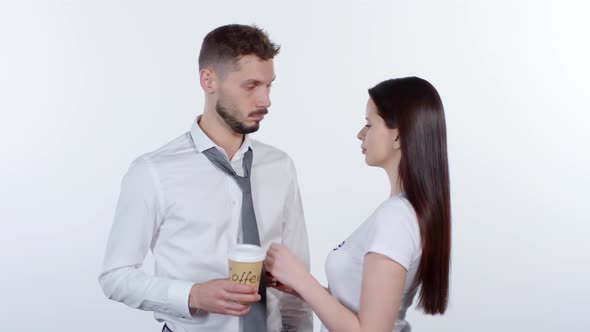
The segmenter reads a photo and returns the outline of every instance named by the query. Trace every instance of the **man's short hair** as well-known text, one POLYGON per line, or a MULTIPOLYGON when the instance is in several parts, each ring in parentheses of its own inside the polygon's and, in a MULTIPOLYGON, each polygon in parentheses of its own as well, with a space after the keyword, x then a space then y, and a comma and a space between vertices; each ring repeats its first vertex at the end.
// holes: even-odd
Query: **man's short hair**
POLYGON ((266 32, 255 26, 251 26, 234 24, 219 27, 207 34, 203 41, 199 56, 199 70, 209 67, 219 70, 219 65, 234 65, 240 57, 248 55, 254 55, 263 60, 273 59, 279 52, 280 46, 271 42, 266 32))

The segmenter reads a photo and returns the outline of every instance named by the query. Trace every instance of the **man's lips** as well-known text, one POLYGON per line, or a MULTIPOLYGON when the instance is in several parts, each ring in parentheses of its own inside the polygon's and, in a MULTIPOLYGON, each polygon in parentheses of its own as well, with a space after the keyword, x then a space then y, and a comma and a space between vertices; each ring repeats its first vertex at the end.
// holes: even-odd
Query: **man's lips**
POLYGON ((253 120, 261 121, 268 112, 269 111, 264 111, 260 112, 255 112, 250 114, 249 117, 250 118, 255 119, 253 120))
POLYGON ((262 120, 264 118, 264 114, 260 114, 256 115, 251 115, 250 118, 251 118, 258 121, 262 120))

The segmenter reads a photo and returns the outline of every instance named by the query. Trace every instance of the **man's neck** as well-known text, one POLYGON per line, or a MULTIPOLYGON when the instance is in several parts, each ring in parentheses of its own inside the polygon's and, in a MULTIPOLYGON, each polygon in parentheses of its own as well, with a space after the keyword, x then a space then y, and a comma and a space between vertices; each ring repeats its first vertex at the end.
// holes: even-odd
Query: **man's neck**
POLYGON ((231 160, 242 144, 244 140, 245 136, 236 132, 230 127, 217 115, 212 113, 214 111, 205 111, 198 121, 198 124, 203 131, 214 143, 222 148, 226 153, 230 161, 231 160))

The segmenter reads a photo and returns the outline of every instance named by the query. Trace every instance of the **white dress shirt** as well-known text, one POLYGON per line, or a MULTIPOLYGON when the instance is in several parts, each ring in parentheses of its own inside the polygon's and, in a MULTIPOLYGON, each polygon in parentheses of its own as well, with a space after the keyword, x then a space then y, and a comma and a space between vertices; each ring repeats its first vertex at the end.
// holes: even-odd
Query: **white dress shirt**
MULTIPOLYGON (((235 180, 218 169, 200 152, 213 147, 228 155, 206 135, 195 121, 190 131, 155 151, 135 159, 124 177, 99 281, 106 296, 134 308, 152 311, 159 322, 165 322, 173 332, 212 331, 239 331, 239 317, 201 312, 191 315, 188 305, 189 292, 193 284, 228 277, 227 249, 241 240, 241 210, 242 192, 235 180), (155 262, 154 276, 140 269, 150 248, 155 262)), ((243 175, 242 158, 249 147, 253 149, 253 162, 251 174, 252 195, 262 248, 267 250, 272 242, 282 243, 291 249, 309 267, 308 241, 295 169, 290 157, 278 149, 251 139, 247 136, 230 163, 239 175, 243 175)), ((267 294, 267 331, 312 331, 312 316, 310 308, 297 298, 269 288, 267 294)))

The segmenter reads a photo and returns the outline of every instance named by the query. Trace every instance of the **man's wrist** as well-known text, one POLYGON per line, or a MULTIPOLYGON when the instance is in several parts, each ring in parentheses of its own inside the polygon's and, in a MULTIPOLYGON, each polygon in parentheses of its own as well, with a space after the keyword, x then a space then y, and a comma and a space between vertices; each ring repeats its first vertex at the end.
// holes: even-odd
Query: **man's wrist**
POLYGON ((192 315, 196 314, 201 310, 200 307, 199 299, 198 295, 199 289, 201 285, 196 283, 191 287, 191 290, 189 294, 189 309, 192 315))

